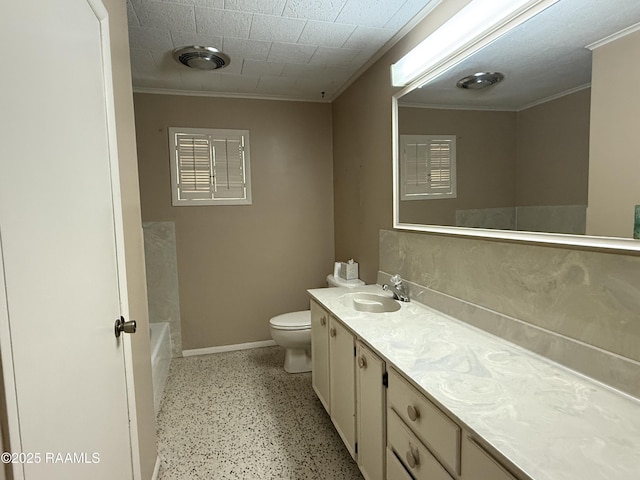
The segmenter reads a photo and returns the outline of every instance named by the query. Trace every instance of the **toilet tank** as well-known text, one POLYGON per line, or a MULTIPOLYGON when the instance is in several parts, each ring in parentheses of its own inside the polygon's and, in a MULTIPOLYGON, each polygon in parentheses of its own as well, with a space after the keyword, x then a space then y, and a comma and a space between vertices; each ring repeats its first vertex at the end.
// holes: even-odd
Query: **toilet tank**
POLYGON ((350 280, 346 280, 332 274, 331 274, 326 277, 328 287, 348 287, 352 288, 365 285, 363 281, 359 279, 350 280))

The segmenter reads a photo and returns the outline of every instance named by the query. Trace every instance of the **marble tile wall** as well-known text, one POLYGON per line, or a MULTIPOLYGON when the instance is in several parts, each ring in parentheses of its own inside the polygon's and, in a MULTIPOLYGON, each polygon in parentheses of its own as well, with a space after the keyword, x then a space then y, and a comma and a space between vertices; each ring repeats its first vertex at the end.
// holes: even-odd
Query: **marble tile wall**
POLYGON ((465 227, 473 227, 495 229, 574 234, 584 234, 586 230, 586 205, 561 205, 557 206, 526 206, 495 208, 456 210, 456 226, 465 227))
POLYGON ((515 207, 504 207, 502 208, 468 209, 460 210, 456 210, 456 226, 509 230, 516 230, 516 211, 515 207))
POLYGON ((516 220, 517 230, 523 231, 546 232, 573 234, 584 234, 586 231, 586 205, 562 205, 558 206, 520 206, 516 208, 517 222, 516 220))
POLYGON ((149 310, 149 318, 151 323, 168 322, 170 327, 173 357, 182 357, 182 348, 177 266, 175 222, 143 222, 146 272, 149 310))
POLYGON ((580 250, 405 232, 380 230, 380 281, 386 280, 385 275, 398 273, 409 282, 415 299, 515 343, 628 393, 640 398, 640 256, 595 252, 580 250))

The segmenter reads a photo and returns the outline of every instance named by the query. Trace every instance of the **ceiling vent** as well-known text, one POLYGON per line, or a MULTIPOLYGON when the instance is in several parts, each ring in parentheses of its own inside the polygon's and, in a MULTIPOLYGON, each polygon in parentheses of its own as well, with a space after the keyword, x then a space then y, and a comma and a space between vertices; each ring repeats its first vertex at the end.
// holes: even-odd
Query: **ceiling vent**
POLYGON ((230 57, 217 49, 212 47, 191 46, 178 48, 173 51, 173 57, 182 64, 188 67, 200 70, 213 70, 225 67, 230 64, 230 57))
POLYGON ((479 90, 488 87, 497 83, 504 79, 504 74, 497 72, 481 72, 463 78, 457 82, 457 88, 479 90))

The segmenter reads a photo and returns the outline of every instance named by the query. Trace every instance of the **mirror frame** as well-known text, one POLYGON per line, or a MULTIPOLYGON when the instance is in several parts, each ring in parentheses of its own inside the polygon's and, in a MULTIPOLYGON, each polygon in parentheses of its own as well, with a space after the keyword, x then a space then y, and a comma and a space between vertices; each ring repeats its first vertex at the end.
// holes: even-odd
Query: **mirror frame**
POLYGON ((392 170, 393 192, 393 229, 400 230, 422 232, 463 237, 472 237, 484 239, 541 244, 563 247, 567 246, 610 251, 631 252, 640 252, 640 241, 632 238, 594 236, 537 232, 517 231, 434 225, 428 225, 405 223, 400 222, 399 162, 398 99, 423 84, 425 80, 423 76, 392 96, 392 170))

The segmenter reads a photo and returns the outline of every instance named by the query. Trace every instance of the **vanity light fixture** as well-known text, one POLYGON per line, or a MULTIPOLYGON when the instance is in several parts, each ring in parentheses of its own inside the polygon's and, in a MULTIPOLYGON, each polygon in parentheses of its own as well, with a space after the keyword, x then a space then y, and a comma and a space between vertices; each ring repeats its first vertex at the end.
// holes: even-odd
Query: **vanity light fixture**
POLYGON ((517 26, 558 1, 559 0, 472 0, 469 4, 452 17, 391 67, 393 86, 405 86, 419 79, 428 82, 517 26))

